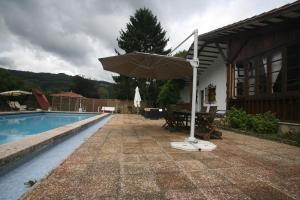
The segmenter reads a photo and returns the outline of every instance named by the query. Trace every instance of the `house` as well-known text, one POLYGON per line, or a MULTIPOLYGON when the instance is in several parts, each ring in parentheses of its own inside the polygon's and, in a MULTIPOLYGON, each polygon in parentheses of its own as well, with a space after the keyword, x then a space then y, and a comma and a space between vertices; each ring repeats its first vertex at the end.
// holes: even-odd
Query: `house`
MULTIPOLYGON (((298 1, 287 5, 212 31, 198 36, 198 49, 199 62, 197 96, 197 110, 199 111, 203 106, 216 105, 221 110, 228 109, 233 106, 237 107, 241 107, 249 113, 255 114, 270 111, 274 113, 283 121, 300 122, 300 2, 298 1)), ((190 101, 189 92, 190 88, 188 82, 186 87, 182 93, 182 101, 186 102, 190 101)), ((188 50, 187 59, 192 59, 193 55, 193 43, 188 50)))

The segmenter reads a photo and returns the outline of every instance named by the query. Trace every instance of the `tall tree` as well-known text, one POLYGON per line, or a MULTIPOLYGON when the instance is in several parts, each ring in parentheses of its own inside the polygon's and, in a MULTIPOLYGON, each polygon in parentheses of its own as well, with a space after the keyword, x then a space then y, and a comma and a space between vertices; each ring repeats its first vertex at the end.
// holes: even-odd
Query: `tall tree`
MULTIPOLYGON (((158 95, 157 102, 160 106, 165 107, 167 107, 171 105, 172 104, 177 104, 180 99, 180 91, 184 88, 185 82, 184 80, 177 79, 175 80, 170 80, 165 82, 161 87, 158 95)), ((177 57, 185 58, 187 54, 187 51, 185 50, 183 50, 178 52, 172 56, 177 57)))
POLYGON ((95 84, 92 80, 84 78, 85 77, 77 75, 73 77, 72 80, 71 90, 79 94, 80 94, 85 97, 94 98, 99 98, 99 96, 96 85, 95 84))
POLYGON ((169 40, 166 36, 166 31, 162 28, 160 23, 150 10, 146 8, 142 8, 137 10, 134 15, 135 16, 130 16, 130 21, 131 22, 127 23, 125 31, 123 30, 120 31, 120 38, 117 39, 119 47, 128 53, 135 51, 150 53, 164 54, 168 54, 170 51, 170 49, 165 50, 166 45, 169 40))
MULTIPOLYGON (((169 40, 166 36, 166 31, 162 27, 160 23, 150 10, 146 8, 142 8, 137 10, 133 16, 130 16, 130 22, 126 24, 126 29, 120 31, 120 36, 121 37, 117 38, 118 46, 122 49, 127 53, 135 51, 143 52, 147 53, 166 54, 170 53, 170 49, 166 49, 166 46, 169 40)), ((115 89, 118 93, 118 97, 122 99, 132 99, 133 97, 135 86, 138 85, 143 99, 155 105, 159 91, 159 87, 162 85, 162 81, 158 81, 150 79, 147 80, 143 79, 135 79, 120 75, 119 77, 115 77, 114 79, 116 83, 115 89)))
POLYGON ((177 57, 186 58, 188 52, 186 51, 188 50, 181 50, 183 51, 178 51, 175 55, 174 53, 174 57, 177 57))

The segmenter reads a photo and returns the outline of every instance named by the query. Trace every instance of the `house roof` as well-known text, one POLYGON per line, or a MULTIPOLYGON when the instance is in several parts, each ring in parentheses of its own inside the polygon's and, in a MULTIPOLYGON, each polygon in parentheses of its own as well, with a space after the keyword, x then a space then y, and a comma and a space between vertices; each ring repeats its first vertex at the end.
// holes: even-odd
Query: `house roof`
POLYGON ((83 96, 79 94, 75 93, 71 91, 69 92, 63 92, 50 95, 53 96, 64 97, 79 98, 83 98, 83 96))
MULTIPOLYGON (((220 55, 225 59, 226 52, 227 48, 227 42, 234 37, 244 34, 248 34, 259 30, 265 28, 284 22, 292 22, 300 19, 300 1, 296 1, 294 2, 283 6, 246 19, 211 31, 198 36, 198 53, 200 70, 204 70, 210 66, 220 55)), ((186 58, 189 59, 193 59, 193 50, 194 45, 192 44, 189 49, 186 58)))
POLYGON ((237 34, 241 32, 252 30, 259 28, 268 26, 285 21, 293 19, 300 17, 300 1, 296 1, 296 2, 284 5, 284 6, 270 10, 270 11, 259 14, 247 19, 239 21, 235 23, 219 28, 209 32, 203 34, 199 36, 199 39, 203 40, 207 40, 216 39, 224 36, 229 35, 237 34))

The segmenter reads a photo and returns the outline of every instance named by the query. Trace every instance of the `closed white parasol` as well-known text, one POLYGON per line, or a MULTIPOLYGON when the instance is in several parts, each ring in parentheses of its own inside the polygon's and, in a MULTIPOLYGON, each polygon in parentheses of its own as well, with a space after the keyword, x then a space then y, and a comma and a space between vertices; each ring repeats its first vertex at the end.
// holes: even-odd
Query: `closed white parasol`
POLYGON ((140 106, 141 98, 140 94, 139 89, 137 86, 135 89, 134 103, 134 107, 139 108, 140 106))

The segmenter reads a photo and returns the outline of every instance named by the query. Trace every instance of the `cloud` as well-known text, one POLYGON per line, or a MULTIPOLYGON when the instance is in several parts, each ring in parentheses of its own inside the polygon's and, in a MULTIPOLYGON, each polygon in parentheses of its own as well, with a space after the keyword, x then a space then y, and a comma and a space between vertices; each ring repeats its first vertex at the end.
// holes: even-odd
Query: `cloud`
MULTIPOLYGON (((196 28, 202 33, 214 29, 291 2, 291 0, 262 1, 258 0, 249 1, 243 0, 225 0, 205 1, 193 0, 186 1, 176 0, 171 1, 151 0, 126 0, 122 1, 116 0, 79 0, 21 0, 0 0, 0 67, 13 68, 20 70, 28 70, 38 72, 67 73, 72 75, 81 74, 94 79, 112 81, 110 73, 104 71, 96 58, 115 55, 114 49, 117 45, 116 39, 119 35, 119 31, 125 27, 129 20, 129 16, 133 15, 136 9, 146 7, 151 9, 158 18, 170 39, 168 47, 174 47, 196 28)), ((187 49, 192 41, 188 41, 181 49, 187 49)))
POLYGON ((0 57, 0 66, 5 67, 10 67, 14 65, 14 62, 11 58, 7 57, 0 57))

